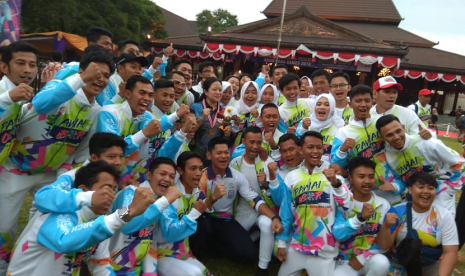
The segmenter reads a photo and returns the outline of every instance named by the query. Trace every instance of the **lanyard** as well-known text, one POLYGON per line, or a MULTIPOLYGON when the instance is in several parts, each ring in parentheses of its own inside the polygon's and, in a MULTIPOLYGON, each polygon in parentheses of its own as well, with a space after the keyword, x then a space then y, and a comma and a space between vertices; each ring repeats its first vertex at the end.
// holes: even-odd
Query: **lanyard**
MULTIPOLYGON (((217 103, 217 108, 214 116, 212 120, 211 114, 208 115, 208 119, 211 127, 213 129, 215 125, 218 120, 217 116, 220 109, 217 103)), ((206 106, 206 102, 205 98, 202 102, 203 107, 205 110, 206 106)))

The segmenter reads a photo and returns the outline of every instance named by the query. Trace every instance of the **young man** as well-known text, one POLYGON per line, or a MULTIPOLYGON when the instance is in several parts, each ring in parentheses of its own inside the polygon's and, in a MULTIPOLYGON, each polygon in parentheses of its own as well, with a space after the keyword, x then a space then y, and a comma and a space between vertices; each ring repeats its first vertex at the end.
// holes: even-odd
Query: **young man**
POLYGON ((110 104, 121 103, 125 100, 125 86, 129 78, 134 75, 142 75, 144 68, 149 64, 146 58, 142 56, 138 56, 132 52, 128 53, 124 53, 119 56, 116 62, 116 68, 117 73, 112 76, 110 80, 112 85, 108 85, 104 91, 97 96, 97 101, 101 106, 110 104))
MULTIPOLYGON (((19 123, 23 115, 22 107, 24 102, 31 100, 34 96, 33 88, 28 85, 32 82, 38 70, 37 65, 37 50, 31 45, 25 42, 14 42, 9 45, 2 48, 2 54, 0 68, 5 75, 0 82, 0 178, 5 177, 2 173, 3 166, 7 160, 16 137, 19 123)), ((7 216, 12 217, 13 221, 2 221, 0 228, 0 265, 0 276, 5 275, 8 264, 16 230, 14 226, 17 219, 22 202, 19 197, 14 211, 7 216)), ((3 197, 10 194, 8 186, 3 185, 0 189, 0 198, 4 201, 3 197)), ((5 208, 1 202, 1 206, 5 208)))
POLYGON ((174 161, 179 159, 178 158, 183 152, 190 151, 189 145, 191 141, 194 137, 196 132, 196 117, 194 112, 190 112, 189 114, 184 115, 184 117, 176 122, 175 126, 177 130, 174 134, 165 141, 159 151, 157 157, 167 157, 174 161))
MULTIPOLYGON (((177 171, 180 176, 176 181, 174 187, 181 193, 181 197, 171 204, 160 220, 155 233, 150 253, 144 261, 144 272, 150 272, 154 269, 148 269, 153 263, 157 263, 157 272, 161 275, 183 276, 188 275, 196 276, 211 275, 206 267, 194 257, 190 251, 188 236, 192 235, 197 230, 197 224, 196 220, 206 209, 205 194, 199 188, 199 184, 203 169, 203 165, 201 157, 197 153, 191 152, 183 152, 177 160, 177 171)), ((226 191, 223 186, 221 197, 225 195, 226 191)))
POLYGON ((285 179, 288 173, 298 168, 303 161, 303 157, 299 150, 299 146, 300 142, 296 135, 292 134, 285 134, 280 137, 278 144, 282 160, 285 164, 278 163, 279 165, 278 173, 282 179, 285 179))
POLYGON ((428 121, 430 120, 432 113, 431 115, 432 109, 430 104, 429 106, 430 100, 431 102, 432 92, 428 89, 423 89, 419 91, 418 96, 418 101, 415 103, 409 106, 408 108, 413 110, 426 127, 428 127, 428 121))
POLYGON ((356 276, 360 275, 381 276, 387 275, 390 267, 390 263, 387 257, 382 254, 387 250, 381 250, 378 245, 376 239, 378 233, 386 215, 390 208, 390 204, 384 199, 375 195, 372 190, 376 180, 375 175, 376 163, 365 157, 353 157, 348 164, 349 175, 348 177, 350 182, 354 200, 354 207, 352 211, 344 213, 337 209, 336 214, 336 219, 333 229, 334 237, 341 242, 339 254, 341 260, 336 266, 334 276, 356 276))
POLYGON ((200 64, 198 69, 198 73, 199 81, 197 85, 192 87, 193 90, 201 95, 203 94, 203 82, 209 77, 214 77, 216 78, 214 65, 212 62, 208 61, 200 64))
MULTIPOLYGON (((51 184, 43 187, 36 193, 34 198, 37 209, 42 213, 47 213, 51 212, 60 213, 64 213, 73 212, 80 209, 85 206, 111 205, 114 198, 114 191, 99 190, 95 192, 91 191, 85 192, 79 189, 73 189, 75 180, 75 175, 78 169, 76 168, 61 175, 51 184)), ((127 145, 123 137, 112 133, 101 132, 103 133, 95 133, 91 138, 89 142, 89 148, 90 158, 83 163, 84 166, 97 161, 104 161, 114 166, 120 170, 124 156, 124 150, 127 145)))
POLYGON ((310 78, 312 82, 313 86, 313 90, 317 96, 324 93, 329 93, 330 91, 330 86, 329 88, 330 82, 330 74, 326 71, 323 69, 318 69, 312 73, 310 78))
POLYGON ((180 71, 173 71, 167 74, 167 79, 173 82, 174 83, 175 93, 175 100, 178 106, 182 104, 184 104, 190 106, 193 104, 195 99, 193 94, 187 89, 186 84, 186 78, 184 74, 180 71))
MULTIPOLYGON (((106 243, 99 244, 112 236, 119 229, 125 226, 131 219, 140 215, 154 202, 154 198, 149 189, 139 189, 134 196, 134 203, 106 216, 110 205, 106 205, 91 207, 85 207, 78 211, 62 214, 56 213, 38 214, 29 223, 16 244, 11 263, 8 269, 8 275, 48 275, 62 275, 79 274, 82 262, 87 262, 90 269, 95 275, 111 275, 112 271, 107 258, 106 243)), ((87 191, 97 191, 104 189, 111 191, 116 188, 120 172, 113 166, 101 160, 80 168, 76 174, 76 183, 75 187, 87 191)))
POLYGON ((377 104, 373 106, 370 112, 372 116, 375 120, 381 116, 384 115, 392 114, 400 119, 405 128, 406 132, 411 135, 417 135, 421 129, 418 127, 422 122, 412 110, 395 104, 399 91, 403 90, 403 86, 397 82, 392 76, 387 76, 379 79, 373 84, 373 96, 375 99, 377 104))
MULTIPOLYGON (((241 173, 234 169, 228 167, 230 153, 227 140, 218 137, 211 140, 208 146, 207 158, 211 160, 211 164, 205 171, 200 180, 200 187, 207 197, 207 206, 210 211, 209 203, 213 204, 214 212, 208 211, 198 221, 198 229, 196 233, 190 237, 191 248, 195 256, 199 258, 204 257, 207 252, 224 255, 238 262, 249 263, 255 260, 257 253, 254 245, 248 233, 233 217, 233 206, 238 193, 260 214, 264 215, 269 218, 273 218, 275 215, 265 202, 252 188, 245 177, 241 173), (220 198, 214 191, 218 186, 226 189, 226 196, 220 198)), ((278 233, 282 231, 282 226, 279 219, 273 219, 271 224, 272 232, 278 233)))
POLYGON ((346 124, 349 123, 349 119, 353 116, 353 112, 348 103, 348 93, 352 88, 350 84, 350 78, 348 74, 342 71, 337 71, 331 75, 329 88, 331 93, 336 101, 336 112, 338 116, 342 117, 346 124))
MULTIPOLYGON (((309 131, 301 136, 299 149, 305 160, 299 168, 289 173, 284 181, 288 190, 285 196, 291 196, 294 203, 291 207, 290 200, 283 200, 280 208, 284 225, 292 225, 292 231, 290 245, 286 253, 286 242, 289 242, 289 232, 284 232, 276 237, 278 247, 277 258, 283 261, 278 275, 296 275, 304 270, 311 276, 316 275, 333 275, 335 264, 335 258, 338 253, 338 245, 333 236, 331 230, 335 221, 336 208, 340 208, 342 212, 347 212, 353 209, 352 195, 336 176, 335 170, 328 168, 329 164, 321 161, 323 153, 323 138, 319 132, 309 131)), ((277 183, 270 183, 272 191, 277 183)), ((290 226, 284 228, 290 231, 290 226)))
MULTIPOLYGON (((180 192, 173 187, 175 172, 175 166, 173 162, 166 158, 157 158, 151 164, 147 176, 148 181, 141 184, 139 188, 132 185, 128 186, 117 194, 111 209, 113 211, 135 203, 135 195, 139 189, 148 189, 152 195, 156 197, 155 203, 151 204, 143 214, 129 223, 118 231, 114 235, 110 240, 109 245, 109 249, 112 260, 112 266, 117 276, 136 275, 140 275, 143 269, 142 262, 147 255, 150 249, 154 226, 155 222, 164 217, 163 213, 175 200, 181 196, 180 192)), ((130 215, 132 211, 129 207, 128 211, 130 215)))
POLYGON ((279 81, 279 86, 282 93, 285 97, 285 101, 279 108, 279 113, 281 118, 285 124, 288 128, 287 133, 294 133, 300 121, 304 118, 309 117, 310 113, 310 107, 313 100, 309 99, 299 99, 300 88, 301 82, 299 78, 296 74, 290 73, 283 76, 279 81))
MULTIPOLYGON (((86 136, 93 124, 100 107, 95 102, 95 96, 99 94, 106 85, 114 67, 110 54, 100 46, 94 45, 85 50, 80 66, 79 73, 63 81, 51 81, 32 99, 32 106, 23 117, 9 158, 6 162, 0 177, 0 206, 10 214, 1 220, 0 233, 14 240, 19 212, 21 207, 28 192, 33 196, 42 186, 47 185, 56 180, 57 176, 69 170, 73 161, 79 154, 77 148, 87 148, 86 136)), ((27 79, 31 76, 24 74, 22 79, 27 79)), ((35 210, 33 206, 31 213, 31 218, 35 210)))
POLYGON ((117 57, 119 57, 123 54, 129 53, 131 52, 135 54, 137 56, 143 56, 143 53, 139 51, 139 43, 134 40, 130 39, 125 39, 127 40, 120 41, 117 46, 118 48, 117 53, 117 57))
MULTIPOLYGON (((255 193, 261 196, 273 212, 278 213, 279 211, 271 198, 268 186, 271 178, 277 183, 276 172, 271 172, 275 175, 270 175, 268 168, 268 164, 275 162, 269 157, 266 161, 262 162, 259 155, 260 149, 262 145, 262 133, 259 127, 249 127, 244 130, 241 143, 245 146, 245 150, 244 154, 231 160, 229 167, 242 173, 245 177, 255 193)), ((239 198, 235 215, 236 220, 248 233, 254 225, 259 226, 260 232, 259 269, 259 275, 267 275, 268 264, 270 263, 274 242, 274 234, 271 228, 272 220, 276 219, 279 220, 279 216, 268 217, 260 214, 250 206, 248 202, 243 198, 239 198)))
MULTIPOLYGON (((278 64, 270 70, 269 74, 272 84, 274 85, 281 90, 279 84, 280 80, 284 75, 288 74, 288 68, 286 65, 282 64, 278 64)), ((278 98, 278 106, 282 105, 285 101, 286 97, 282 94, 282 90, 281 93, 278 98)), ((264 65, 265 69, 267 67, 268 70, 270 68, 266 65, 267 66, 264 65)), ((262 73, 264 72, 264 68, 262 66, 262 73)), ((261 84, 259 87, 261 88, 261 84)))
POLYGON ((200 94, 193 90, 192 87, 192 68, 193 68, 192 64, 193 63, 188 60, 184 59, 178 59, 174 62, 173 66, 172 71, 179 71, 183 73, 185 77, 186 89, 190 92, 191 92, 194 97, 194 102, 200 102, 200 94))
POLYGON ((376 121, 376 126, 382 139, 387 142, 384 158, 388 169, 392 170, 395 179, 399 186, 388 185, 390 192, 397 188, 402 192, 405 188, 408 177, 416 171, 423 171, 432 174, 439 183, 438 194, 435 202, 450 211, 453 216, 455 216, 455 192, 462 189, 462 183, 465 176, 465 159, 458 153, 446 146, 440 141, 435 139, 425 140, 420 137, 406 134, 405 126, 401 124, 399 119, 392 114, 383 116, 376 121))

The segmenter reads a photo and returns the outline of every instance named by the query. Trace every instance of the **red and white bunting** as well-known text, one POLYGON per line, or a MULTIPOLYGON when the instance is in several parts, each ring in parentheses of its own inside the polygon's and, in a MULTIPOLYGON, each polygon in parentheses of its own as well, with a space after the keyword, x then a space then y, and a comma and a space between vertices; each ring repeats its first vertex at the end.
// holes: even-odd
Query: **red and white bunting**
POLYGON ((403 69, 399 69, 401 70, 396 70, 393 75, 396 77, 400 78, 400 77, 413 79, 424 78, 430 82, 439 81, 443 81, 449 83, 455 81, 459 81, 463 83, 461 84, 465 84, 465 76, 449 74, 438 73, 434 72, 425 72, 403 69))

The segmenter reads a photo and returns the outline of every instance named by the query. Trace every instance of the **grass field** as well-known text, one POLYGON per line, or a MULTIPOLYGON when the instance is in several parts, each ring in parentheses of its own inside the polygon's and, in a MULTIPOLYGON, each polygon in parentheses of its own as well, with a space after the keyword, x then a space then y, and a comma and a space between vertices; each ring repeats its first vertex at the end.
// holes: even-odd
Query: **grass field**
MULTIPOLYGON (((201 260, 210 270, 215 276, 250 276, 255 275, 257 265, 246 265, 230 261, 226 259, 204 259, 206 260, 201 260)), ((29 209, 31 204, 32 198, 28 196, 21 210, 19 221, 18 237, 26 225, 29 217, 29 209)), ((455 274, 456 276, 465 272, 465 246, 459 253, 455 274)), ((450 138, 440 137, 441 140, 449 147, 455 150, 461 154, 463 150, 460 143, 454 138, 450 138)), ((279 264, 270 264, 269 271, 270 276, 277 275, 279 268, 279 264)), ((458 192, 457 195, 457 201, 461 193, 458 192)))

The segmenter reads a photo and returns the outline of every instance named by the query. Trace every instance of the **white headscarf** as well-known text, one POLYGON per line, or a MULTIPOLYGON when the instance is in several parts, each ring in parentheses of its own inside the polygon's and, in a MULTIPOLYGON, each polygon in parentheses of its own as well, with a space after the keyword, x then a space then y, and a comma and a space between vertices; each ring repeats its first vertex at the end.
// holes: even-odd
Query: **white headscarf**
POLYGON ((311 87, 313 87, 312 82, 309 77, 305 76, 303 76, 300 80, 302 81, 304 78, 308 80, 310 88, 311 87))
POLYGON ((223 108, 224 108, 229 105, 231 104, 231 103, 234 99, 233 93, 232 89, 233 90, 232 86, 229 82, 225 81, 222 81, 222 92, 224 92, 229 86, 231 89, 231 94, 232 96, 229 102, 230 103, 225 104, 221 102, 221 99, 219 103, 223 108))
POLYGON ((263 85, 259 93, 258 102, 262 104, 262 96, 267 87, 272 87, 272 88, 274 92, 274 97, 272 101, 274 104, 278 105, 279 92, 276 87, 272 84, 267 84, 263 85))
POLYGON ((310 117, 311 121, 311 129, 320 131, 328 127, 333 123, 335 123, 337 128, 343 127, 345 124, 344 120, 339 116, 337 115, 335 105, 335 101, 334 97, 330 94, 325 93, 318 96, 311 106, 311 113, 310 117), (317 118, 315 110, 316 106, 318 102, 322 97, 324 97, 328 99, 330 109, 329 114, 326 120, 322 121, 317 118))
POLYGON ((237 110, 238 114, 245 114, 250 113, 253 108, 257 108, 259 107, 258 96, 259 91, 260 91, 257 84, 253 81, 247 81, 242 87, 241 92, 240 96, 241 95, 240 99, 237 103, 237 110), (252 106, 248 106, 244 101, 244 96, 246 91, 252 84, 255 88, 257 92, 257 100, 252 106))

